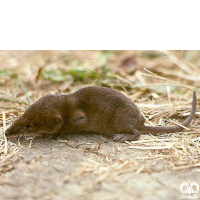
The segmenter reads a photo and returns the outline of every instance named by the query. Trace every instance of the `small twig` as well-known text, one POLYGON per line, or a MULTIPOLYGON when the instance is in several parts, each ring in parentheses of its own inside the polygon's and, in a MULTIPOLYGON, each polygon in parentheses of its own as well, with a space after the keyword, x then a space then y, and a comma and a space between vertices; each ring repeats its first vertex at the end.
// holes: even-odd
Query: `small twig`
POLYGON ((32 100, 30 98, 30 96, 29 96, 27 91, 22 81, 19 77, 18 75, 17 78, 21 87, 26 95, 30 105, 32 104, 32 100))
POLYGON ((145 71, 149 73, 150 74, 144 74, 142 75, 149 76, 163 80, 171 82, 177 85, 177 86, 181 86, 191 90, 193 91, 195 90, 190 87, 185 85, 182 85, 177 82, 164 77, 158 75, 144 68, 145 71))
POLYGON ((190 74, 194 74, 193 70, 191 70, 191 68, 179 59, 172 53, 171 52, 166 50, 162 50, 161 52, 162 52, 166 55, 167 55, 169 59, 173 62, 180 68, 188 74, 188 73, 190 74))
POLYGON ((0 101, 10 102, 15 103, 23 104, 26 105, 30 105, 24 102, 21 102, 17 100, 13 100, 2 98, 0 98, 0 101))
POLYGON ((8 146, 7 139, 5 134, 6 126, 6 116, 4 111, 2 115, 3 115, 3 130, 4 134, 3 137, 4 135, 5 145, 4 150, 4 154, 7 155, 8 151, 8 146))
POLYGON ((120 80, 125 82, 131 86, 134 84, 130 83, 132 82, 128 80, 128 79, 116 74, 113 76, 111 77, 113 77, 120 80))
POLYGON ((183 170, 196 167, 200 167, 200 163, 196 163, 194 164, 183 166, 177 166, 179 167, 173 166, 172 170, 181 170, 185 169, 183 170))
POLYGON ((169 149, 173 147, 175 145, 173 144, 169 144, 171 145, 159 146, 150 147, 136 146, 129 146, 129 148, 144 150, 156 150, 169 149))
POLYGON ((128 144, 134 144, 141 143, 139 144, 144 143, 159 142, 170 141, 175 141, 179 140, 175 138, 176 139, 171 138, 165 139, 160 139, 156 138, 156 139, 140 140, 128 142, 128 144))
POLYGON ((190 129, 186 127, 181 124, 174 121, 170 119, 167 121, 169 121, 187 130, 191 130, 190 129))
POLYGON ((22 147, 19 148, 6 156, 5 158, 0 161, 0 164, 4 162, 6 162, 4 161, 10 158, 14 155, 20 150, 21 150, 22 147))

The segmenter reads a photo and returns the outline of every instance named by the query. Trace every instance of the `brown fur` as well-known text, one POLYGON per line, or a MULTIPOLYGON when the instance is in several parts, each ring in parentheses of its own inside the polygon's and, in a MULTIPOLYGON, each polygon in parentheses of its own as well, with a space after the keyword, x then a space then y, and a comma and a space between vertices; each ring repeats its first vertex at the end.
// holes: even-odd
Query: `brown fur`
MULTIPOLYGON (((11 127, 6 130, 6 135, 11 136, 19 134, 38 133, 36 134, 45 133, 55 134, 62 133, 93 132, 111 136, 113 136, 115 141, 137 140, 141 133, 150 133, 154 134, 163 133, 178 132, 183 130, 183 128, 179 126, 159 127, 150 127, 144 125, 145 120, 136 105, 127 97, 118 91, 104 87, 98 87, 92 86, 81 89, 72 94, 66 95, 54 95, 48 94, 41 98, 31 105, 21 117, 13 123, 11 127)), ((196 110, 196 95, 194 91, 193 100, 193 105, 191 113, 181 125, 188 126, 192 120, 196 110)))

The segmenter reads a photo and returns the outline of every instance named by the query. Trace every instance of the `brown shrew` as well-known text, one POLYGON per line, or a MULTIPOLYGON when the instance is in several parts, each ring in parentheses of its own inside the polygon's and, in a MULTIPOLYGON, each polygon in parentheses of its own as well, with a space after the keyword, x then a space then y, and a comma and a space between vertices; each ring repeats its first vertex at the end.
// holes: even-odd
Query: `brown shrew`
MULTIPOLYGON (((152 126, 144 126, 145 119, 141 114, 138 108, 130 99, 120 92, 109 88, 104 87, 90 86, 79 90, 74 93, 67 95, 56 95, 48 94, 39 99, 28 108, 23 115, 12 124, 6 131, 6 136, 12 136, 20 134, 25 134, 34 133, 39 134, 43 133, 54 134, 59 134, 83 132, 90 132, 102 134, 109 136, 112 136, 115 141, 120 141, 137 140, 141 133, 150 133, 154 135, 161 133, 171 133, 183 131, 185 129, 180 126, 160 126, 156 127, 152 126)), ((197 101, 196 98, 196 94, 194 91, 193 96, 192 110, 190 114, 181 125, 188 126, 192 120, 195 114, 197 101)))

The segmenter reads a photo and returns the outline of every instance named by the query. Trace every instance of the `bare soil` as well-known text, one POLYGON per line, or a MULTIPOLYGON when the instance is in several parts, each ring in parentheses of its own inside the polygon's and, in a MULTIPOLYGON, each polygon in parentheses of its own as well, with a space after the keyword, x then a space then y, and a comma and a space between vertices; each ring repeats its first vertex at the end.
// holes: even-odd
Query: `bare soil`
POLYGON ((170 170, 170 159, 156 158, 148 157, 146 151, 140 150, 130 149, 127 144, 123 143, 113 142, 112 139, 97 135, 87 135, 76 135, 64 137, 55 140, 48 137, 44 138, 36 137, 32 142, 31 148, 29 145, 30 143, 21 142, 22 149, 10 159, 7 160, 1 168, 0 189, 1 199, 67 199, 71 200, 76 199, 82 199, 86 200, 91 199, 153 199, 180 199, 181 193, 179 188, 181 183, 186 182, 200 182, 199 168, 192 168, 181 170, 170 170))

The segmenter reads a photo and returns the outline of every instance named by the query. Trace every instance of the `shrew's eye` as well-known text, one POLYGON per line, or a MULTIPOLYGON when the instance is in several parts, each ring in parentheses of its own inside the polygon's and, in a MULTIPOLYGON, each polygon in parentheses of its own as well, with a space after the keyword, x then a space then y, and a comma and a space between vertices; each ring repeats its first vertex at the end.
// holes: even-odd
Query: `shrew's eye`
POLYGON ((74 124, 78 124, 81 123, 82 120, 84 120, 84 117, 78 117, 78 118, 74 120, 74 124))
POLYGON ((23 132, 24 132, 31 127, 30 126, 29 124, 27 125, 22 127, 21 130, 23 132))
POLYGON ((31 126, 30 124, 27 125, 23 128, 26 130, 30 130, 31 126))

